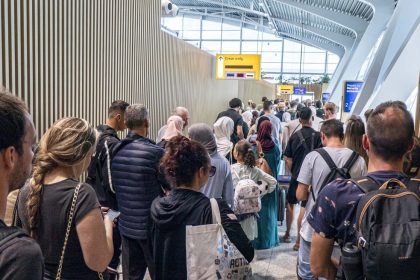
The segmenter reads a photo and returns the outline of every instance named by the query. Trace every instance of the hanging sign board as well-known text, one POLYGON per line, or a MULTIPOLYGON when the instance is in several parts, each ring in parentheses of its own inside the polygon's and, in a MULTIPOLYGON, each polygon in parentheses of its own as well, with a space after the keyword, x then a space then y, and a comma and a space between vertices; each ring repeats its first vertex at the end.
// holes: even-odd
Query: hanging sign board
POLYGON ((344 104, 343 108, 343 112, 346 113, 350 113, 354 103, 361 91, 363 87, 363 81, 344 81, 343 104, 344 104))
POLYGON ((298 95, 305 95, 306 93, 306 88, 304 87, 294 87, 293 90, 293 94, 298 95))
POLYGON ((294 90, 294 86, 292 85, 278 85, 278 92, 281 94, 292 94, 294 90))
POLYGON ((327 102, 330 98, 331 97, 331 93, 323 93, 322 96, 322 100, 323 102, 327 102))
POLYGON ((220 80, 233 79, 259 80, 260 80, 260 73, 261 55, 253 54, 216 54, 216 79, 220 80))

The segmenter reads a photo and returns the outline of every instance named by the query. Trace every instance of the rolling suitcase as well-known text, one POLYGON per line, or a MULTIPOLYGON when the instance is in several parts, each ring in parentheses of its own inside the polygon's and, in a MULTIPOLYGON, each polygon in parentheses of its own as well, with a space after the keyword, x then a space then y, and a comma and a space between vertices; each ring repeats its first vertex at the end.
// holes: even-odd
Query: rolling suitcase
POLYGON ((290 176, 287 176, 282 175, 278 176, 278 221, 282 223, 280 224, 283 225, 283 221, 285 220, 285 214, 287 205, 286 204, 286 189, 288 189, 290 182, 290 176))

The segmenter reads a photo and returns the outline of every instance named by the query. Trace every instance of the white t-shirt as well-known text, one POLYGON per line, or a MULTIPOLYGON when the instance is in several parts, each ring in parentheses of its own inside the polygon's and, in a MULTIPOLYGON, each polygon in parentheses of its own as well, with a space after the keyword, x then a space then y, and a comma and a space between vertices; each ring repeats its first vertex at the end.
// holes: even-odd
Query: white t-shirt
MULTIPOLYGON (((319 153, 315 151, 313 151, 307 155, 304 160, 297 180, 300 183, 308 185, 312 187, 315 194, 315 199, 319 191, 323 182, 330 172, 328 165, 319 153)), ((315 203, 311 193, 309 193, 301 228, 300 234, 303 239, 308 242, 311 242, 314 231, 307 221, 307 218, 311 211, 315 203)), ((347 148, 338 148, 324 147, 338 168, 343 167, 351 155, 353 151, 347 148)), ((355 162, 350 171, 351 178, 355 178, 365 176, 367 173, 367 169, 366 164, 363 158, 359 156, 359 159, 355 162)))

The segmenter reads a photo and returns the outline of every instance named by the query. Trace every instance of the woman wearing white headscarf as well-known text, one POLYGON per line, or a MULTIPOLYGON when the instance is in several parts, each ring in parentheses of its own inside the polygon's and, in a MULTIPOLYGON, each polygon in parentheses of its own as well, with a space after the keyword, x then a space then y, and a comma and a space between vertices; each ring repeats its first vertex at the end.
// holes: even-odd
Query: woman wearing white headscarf
POLYGON ((214 132, 216 140, 217 148, 218 152, 229 159, 230 159, 230 154, 232 150, 233 146, 233 144, 230 140, 230 138, 233 133, 234 129, 234 123, 232 119, 228 117, 220 117, 214 124, 214 132))
POLYGON ((244 122, 246 122, 249 127, 251 127, 251 123, 253 116, 252 112, 250 111, 244 111, 246 112, 242 113, 242 117, 244 122))
POLYGON ((165 132, 162 138, 162 141, 157 144, 159 146, 163 148, 165 148, 167 142, 173 137, 180 135, 182 135, 182 131, 184 123, 183 119, 180 117, 176 115, 170 117, 169 118, 167 122, 167 127, 165 132))
POLYGON ((221 198, 227 202, 231 206, 233 206, 233 193, 234 195, 233 186, 230 165, 228 161, 225 157, 218 153, 217 146, 214 135, 210 126, 203 123, 191 125, 188 131, 189 138, 202 144, 206 149, 210 155, 211 163, 216 169, 214 176, 210 177, 207 183, 201 188, 201 192, 210 198, 221 198))

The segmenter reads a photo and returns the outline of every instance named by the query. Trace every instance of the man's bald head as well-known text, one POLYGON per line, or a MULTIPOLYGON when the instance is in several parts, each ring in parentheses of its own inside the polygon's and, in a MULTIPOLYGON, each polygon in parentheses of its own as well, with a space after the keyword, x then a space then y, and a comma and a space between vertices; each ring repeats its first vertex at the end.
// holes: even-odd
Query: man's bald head
POLYGON ((377 156, 386 162, 390 162, 402 159, 405 154, 413 147, 414 125, 413 118, 404 103, 397 101, 394 102, 386 102, 381 104, 373 111, 368 120, 367 127, 367 134, 370 144, 371 151, 377 156))
POLYGON ((176 115, 182 118, 184 122, 184 124, 183 128, 185 128, 188 124, 189 116, 189 112, 187 108, 183 107, 176 107, 173 111, 173 115, 176 115))

